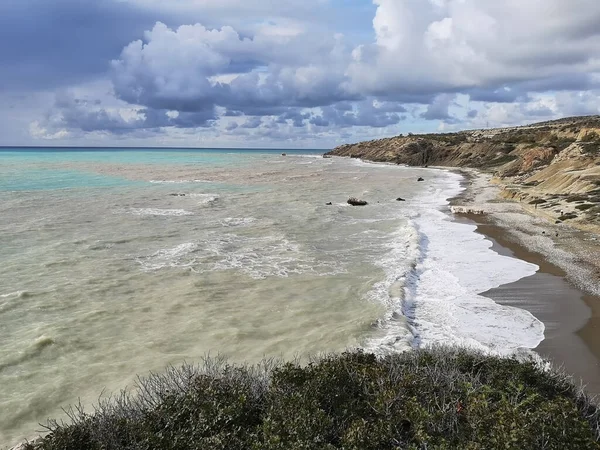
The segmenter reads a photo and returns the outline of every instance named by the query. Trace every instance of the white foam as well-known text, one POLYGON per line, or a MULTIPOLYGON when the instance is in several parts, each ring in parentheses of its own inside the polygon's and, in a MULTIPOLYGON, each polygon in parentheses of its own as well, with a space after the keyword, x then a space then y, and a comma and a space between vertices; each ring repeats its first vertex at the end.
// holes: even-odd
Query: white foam
POLYGON ((386 271, 386 275, 383 280, 375 284, 367 295, 369 299, 381 302, 386 306, 387 313, 378 323, 381 332, 367 342, 366 346, 369 350, 377 352, 393 352, 404 351, 412 348, 415 335, 414 331, 408 321, 404 308, 404 287, 407 282, 407 278, 413 269, 420 254, 418 233, 410 221, 406 225, 393 234, 392 241, 387 244, 388 251, 386 256, 374 262, 386 271))
POLYGON ((132 214, 142 216, 185 216, 194 215, 194 213, 183 209, 169 209, 147 208, 133 208, 128 211, 132 214))
POLYGON ((26 292, 24 291, 14 291, 16 292, 12 292, 4 294, 0 294, 0 298, 7 298, 14 297, 18 298, 22 296, 26 292))
POLYGON ((492 243, 476 232, 476 226, 456 222, 447 214, 431 206, 436 203, 447 205, 446 197, 457 195, 461 191, 459 175, 448 173, 444 180, 429 188, 422 201, 415 223, 421 237, 421 256, 405 287, 405 311, 411 324, 416 329, 418 346, 440 343, 464 345, 500 354, 510 354, 521 348, 535 348, 544 338, 544 325, 526 310, 500 305, 480 294, 501 285, 511 283, 536 273, 538 266, 517 259, 500 255, 491 250, 492 243))
POLYGON ((189 180, 185 179, 183 180, 151 180, 148 182, 155 184, 180 184, 199 183, 212 183, 212 181, 210 180, 199 179, 189 180))
POLYGON ((321 276, 340 273, 344 271, 339 262, 323 262, 307 255, 301 251, 300 245, 287 239, 280 235, 270 235, 251 238, 230 233, 224 234, 216 232, 199 242, 181 244, 171 248, 161 249, 150 255, 137 257, 137 261, 145 271, 154 271, 166 268, 187 268, 199 273, 215 271, 237 270, 254 279, 264 279, 270 277, 287 277, 293 274, 310 273, 314 275, 321 276))
POLYGON ((236 218, 228 217, 230 218, 225 218, 220 221, 221 225, 225 227, 235 227, 246 226, 256 222, 256 219, 251 217, 234 217, 236 218))
POLYGON ((288 155, 288 157, 295 158, 304 158, 319 159, 323 159, 323 155, 321 154, 294 154, 292 155, 288 155))
POLYGON ((411 205, 412 210, 402 211, 410 219, 408 225, 394 234, 387 255, 377 263, 386 270, 385 279, 374 285, 368 296, 383 303, 387 308, 387 315, 379 321, 379 331, 365 346, 371 350, 382 352, 401 351, 414 347, 436 344, 469 346, 484 351, 499 354, 513 354, 524 349, 534 349, 544 338, 544 325, 526 310, 500 305, 480 294, 494 288, 534 274, 539 267, 517 259, 503 256, 491 250, 492 243, 475 232, 477 226, 456 222, 444 211, 448 209, 447 198, 456 196, 461 190, 459 174, 446 173, 444 177, 427 186, 420 198, 411 205))
POLYGON ((191 243, 184 243, 168 249, 162 249, 147 257, 138 257, 137 261, 141 264, 143 269, 147 271, 153 271, 168 267, 188 267, 194 264, 194 260, 183 261, 184 258, 198 249, 198 245, 195 243, 189 242, 191 243))
POLYGON ((199 199, 199 204, 210 204, 216 202, 219 198, 219 196, 215 194, 193 193, 190 193, 188 197, 199 199))

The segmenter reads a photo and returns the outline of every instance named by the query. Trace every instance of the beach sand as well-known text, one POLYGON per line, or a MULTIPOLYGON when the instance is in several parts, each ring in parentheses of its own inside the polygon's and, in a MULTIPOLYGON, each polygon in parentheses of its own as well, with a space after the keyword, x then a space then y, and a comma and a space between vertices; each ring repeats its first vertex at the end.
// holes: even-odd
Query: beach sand
POLYGON ((600 241, 596 235, 549 222, 518 203, 499 198, 499 187, 492 184, 490 175, 469 171, 465 175, 465 192, 450 202, 454 205, 464 205, 485 211, 485 215, 463 214, 454 215, 459 220, 475 222, 478 232, 486 236, 493 244, 492 248, 500 254, 518 258, 540 266, 539 271, 534 275, 489 291, 482 294, 499 303, 525 309, 529 311, 545 324, 545 340, 534 350, 542 356, 572 375, 576 383, 582 382, 589 394, 600 395, 600 283, 598 279, 600 272, 600 241))

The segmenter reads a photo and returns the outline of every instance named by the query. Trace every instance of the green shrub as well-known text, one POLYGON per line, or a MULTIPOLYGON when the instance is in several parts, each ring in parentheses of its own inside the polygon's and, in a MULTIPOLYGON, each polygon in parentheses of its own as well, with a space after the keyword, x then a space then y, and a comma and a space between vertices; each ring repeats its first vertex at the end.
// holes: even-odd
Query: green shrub
POLYGON ((71 424, 49 423, 50 433, 39 442, 27 446, 27 450, 219 449, 283 450, 288 449, 373 449, 587 449, 598 448, 599 413, 597 407, 563 375, 553 370, 545 370, 532 360, 500 359, 461 349, 436 348, 380 357, 361 352, 325 356, 308 364, 267 362, 255 367, 235 367, 223 361, 206 360, 203 368, 186 366, 140 380, 136 396, 125 394, 100 404, 93 414, 85 414, 80 407, 71 410, 71 424))
POLYGON ((578 205, 574 208, 581 211, 585 211, 595 206, 594 204, 588 204, 590 203, 578 205))
POLYGON ((540 198, 536 199, 535 199, 529 202, 529 204, 533 205, 537 205, 547 203, 547 201, 543 199, 538 199, 540 198))
POLYGON ((574 202, 583 201, 587 200, 588 196, 586 195, 572 195, 566 198, 567 203, 568 202, 574 202))
POLYGON ((578 217, 577 214, 571 213, 570 214, 566 214, 559 217, 558 220, 562 221, 575 219, 576 218, 578 217))

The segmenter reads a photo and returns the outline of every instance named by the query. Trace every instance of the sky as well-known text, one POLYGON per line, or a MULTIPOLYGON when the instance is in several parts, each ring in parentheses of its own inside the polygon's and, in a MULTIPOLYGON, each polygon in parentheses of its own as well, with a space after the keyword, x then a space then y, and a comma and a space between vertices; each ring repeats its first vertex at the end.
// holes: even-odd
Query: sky
POLYGON ((576 115, 600 114, 600 0, 77 0, 0 0, 0 146, 146 146, 290 148, 331 148, 339 144, 409 133, 434 132, 516 125, 576 115))

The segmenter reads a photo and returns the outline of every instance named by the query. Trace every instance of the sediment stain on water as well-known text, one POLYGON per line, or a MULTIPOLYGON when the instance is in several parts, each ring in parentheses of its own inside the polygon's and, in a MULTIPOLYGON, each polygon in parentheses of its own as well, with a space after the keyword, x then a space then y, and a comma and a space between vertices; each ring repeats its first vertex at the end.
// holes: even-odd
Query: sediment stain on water
POLYGON ((446 213, 447 199, 460 191, 460 177, 448 172, 369 164, 349 159, 323 159, 318 151, 260 151, 216 150, 54 151, 0 151, 0 363, 0 443, 10 444, 32 434, 47 417, 59 415, 61 407, 79 400, 91 405, 105 387, 107 392, 129 386, 138 374, 161 370, 165 365, 198 360, 208 352, 224 354, 238 361, 255 361, 266 355, 288 357, 359 346, 378 351, 396 351, 434 343, 457 343, 502 352, 535 347, 543 337, 543 325, 524 310, 500 306, 476 294, 535 272, 536 266, 495 254, 488 243, 468 225, 453 222, 446 213), (350 207, 345 201, 352 196, 369 201, 366 207, 350 207))

